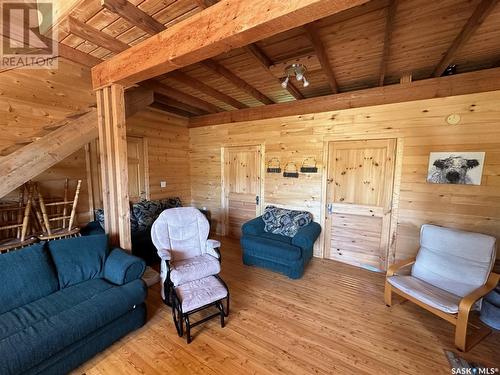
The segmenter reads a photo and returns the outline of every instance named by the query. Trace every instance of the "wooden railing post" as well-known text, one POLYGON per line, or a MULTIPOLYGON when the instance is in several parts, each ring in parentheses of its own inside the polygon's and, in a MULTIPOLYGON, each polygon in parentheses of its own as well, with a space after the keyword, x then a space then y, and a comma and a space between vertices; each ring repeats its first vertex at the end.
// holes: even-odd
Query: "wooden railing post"
POLYGON ((101 165, 101 170, 103 197, 103 206, 105 217, 105 230, 109 236, 111 245, 118 246, 131 252, 130 211, 129 205, 128 182, 127 145, 126 132, 124 86, 113 84, 96 91, 98 114, 99 144, 101 165))

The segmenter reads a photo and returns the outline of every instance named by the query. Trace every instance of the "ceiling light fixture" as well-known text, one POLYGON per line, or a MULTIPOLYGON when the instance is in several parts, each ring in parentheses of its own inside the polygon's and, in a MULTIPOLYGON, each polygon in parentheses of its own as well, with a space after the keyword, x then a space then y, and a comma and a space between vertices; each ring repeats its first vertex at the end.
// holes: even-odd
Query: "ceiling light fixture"
POLYGON ((283 88, 287 88, 290 78, 290 76, 294 76, 297 80, 298 81, 302 81, 303 83, 303 87, 308 87, 310 83, 306 78, 305 75, 307 69, 305 65, 301 64, 294 63, 294 64, 287 66, 285 69, 286 78, 283 80, 281 84, 283 88))

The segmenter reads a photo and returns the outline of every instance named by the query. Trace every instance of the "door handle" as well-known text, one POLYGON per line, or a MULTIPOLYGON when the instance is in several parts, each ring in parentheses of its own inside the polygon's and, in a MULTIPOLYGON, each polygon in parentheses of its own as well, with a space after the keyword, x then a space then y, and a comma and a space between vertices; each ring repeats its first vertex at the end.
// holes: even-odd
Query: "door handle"
POLYGON ((332 215, 333 213, 333 205, 332 203, 328 203, 327 206, 327 211, 329 215, 332 215))
POLYGON ((260 202, 259 196, 256 196, 256 205, 259 205, 259 200, 260 202))

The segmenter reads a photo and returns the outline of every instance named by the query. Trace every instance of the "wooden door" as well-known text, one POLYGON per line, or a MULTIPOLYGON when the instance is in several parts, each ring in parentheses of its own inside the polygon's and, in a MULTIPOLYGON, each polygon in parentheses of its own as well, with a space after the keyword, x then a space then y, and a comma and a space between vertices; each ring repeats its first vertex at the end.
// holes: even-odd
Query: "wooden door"
POLYGON ((149 199, 149 185, 147 173, 147 158, 145 140, 139 137, 127 137, 128 170, 129 186, 129 197, 131 202, 137 202, 145 199, 149 199))
POLYGON ((327 198, 327 213, 325 243, 325 256, 329 258, 362 267, 377 270, 385 270, 388 251, 391 213, 396 140, 392 139, 378 140, 331 142, 329 148, 327 198))
POLYGON ((223 226, 223 233, 229 237, 239 238, 241 234, 241 227, 245 222, 254 218, 260 214, 261 182, 261 150, 260 146, 236 146, 234 147, 226 147, 223 151, 223 205, 224 209, 223 226))

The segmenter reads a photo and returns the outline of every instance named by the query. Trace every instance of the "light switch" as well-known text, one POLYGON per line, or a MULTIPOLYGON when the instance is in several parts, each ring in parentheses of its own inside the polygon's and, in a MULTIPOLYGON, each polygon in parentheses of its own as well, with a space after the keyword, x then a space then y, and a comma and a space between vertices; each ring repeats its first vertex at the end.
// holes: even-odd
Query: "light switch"
POLYGON ((165 181, 160 181, 160 187, 162 188, 166 188, 167 184, 167 182, 165 181))

